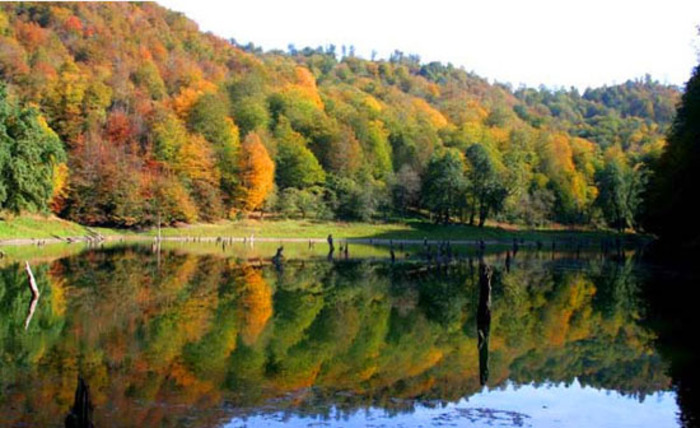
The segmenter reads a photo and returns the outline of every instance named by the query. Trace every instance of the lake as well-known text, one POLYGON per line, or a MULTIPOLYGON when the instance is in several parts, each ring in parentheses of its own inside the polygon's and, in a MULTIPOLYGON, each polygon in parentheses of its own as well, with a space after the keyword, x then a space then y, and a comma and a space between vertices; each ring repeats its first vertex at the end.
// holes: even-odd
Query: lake
POLYGON ((329 261, 325 245, 285 244, 284 261, 271 263, 277 244, 167 242, 162 245, 116 244, 95 248, 64 245, 10 250, 0 266, 0 426, 62 426, 75 400, 80 377, 85 382, 96 426, 186 426, 190 427, 299 426, 519 426, 525 427, 630 426, 669 427, 694 425, 695 376, 690 363, 697 355, 682 335, 691 331, 681 313, 675 314, 671 300, 659 283, 690 284, 695 278, 640 261, 639 253, 605 255, 595 252, 553 252, 522 249, 515 255, 494 248, 479 259, 476 248, 450 248, 452 260, 423 259, 420 248, 397 248, 393 264, 387 247, 350 245, 348 257, 340 250, 329 261), (28 318, 32 296, 23 262, 29 260, 41 294, 28 318))

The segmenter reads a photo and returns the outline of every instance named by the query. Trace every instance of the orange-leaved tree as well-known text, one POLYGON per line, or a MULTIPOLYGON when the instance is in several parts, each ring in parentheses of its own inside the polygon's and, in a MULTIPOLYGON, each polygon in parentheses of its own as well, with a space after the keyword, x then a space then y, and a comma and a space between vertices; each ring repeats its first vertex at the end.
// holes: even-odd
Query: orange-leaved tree
POLYGON ((274 188, 274 164, 260 138, 256 132, 251 132, 246 137, 242 145, 241 155, 239 159, 240 181, 238 204, 240 208, 249 211, 253 211, 261 208, 267 197, 274 188))

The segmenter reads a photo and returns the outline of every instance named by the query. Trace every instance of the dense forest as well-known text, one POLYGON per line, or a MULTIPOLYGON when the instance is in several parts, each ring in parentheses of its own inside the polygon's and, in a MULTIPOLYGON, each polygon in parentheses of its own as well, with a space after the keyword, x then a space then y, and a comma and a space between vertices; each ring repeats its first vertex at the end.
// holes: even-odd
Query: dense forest
POLYGON ((131 227, 237 218, 253 213, 273 212, 286 217, 371 220, 411 215, 429 215, 434 222, 462 221, 482 225, 488 219, 534 226, 555 222, 627 229, 639 227, 639 213, 650 168, 662 153, 681 90, 645 78, 586 91, 518 88, 493 83, 449 64, 422 63, 417 56, 395 51, 388 59, 368 60, 355 56, 352 48, 330 46, 265 52, 259 48, 201 33, 190 19, 152 3, 4 3, 0 9, 0 211, 49 211, 83 224, 131 227))
POLYGON ((660 236, 663 241, 662 245, 677 247, 675 253, 687 250, 697 253, 700 248, 700 233, 696 225, 697 218, 694 205, 697 201, 698 191, 696 187, 700 181, 700 174, 696 166, 700 163, 700 66, 697 66, 687 84, 674 122, 668 138, 668 146, 660 158, 653 165, 653 179, 650 184, 647 197, 649 201, 647 211, 644 217, 647 228, 660 236))

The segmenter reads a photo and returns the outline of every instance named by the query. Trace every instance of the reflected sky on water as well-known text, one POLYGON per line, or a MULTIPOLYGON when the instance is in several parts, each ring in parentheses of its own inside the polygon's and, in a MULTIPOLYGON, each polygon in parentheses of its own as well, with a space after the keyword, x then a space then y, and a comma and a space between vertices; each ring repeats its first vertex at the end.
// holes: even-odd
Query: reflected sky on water
POLYGON ((347 414, 333 408, 326 417, 308 416, 278 412, 233 419, 224 426, 228 428, 290 426, 295 427, 318 426, 361 427, 401 426, 407 427, 455 426, 554 427, 639 427, 643 426, 658 427, 668 427, 677 426, 678 407, 673 392, 658 392, 646 397, 643 401, 613 391, 581 386, 576 380, 572 385, 508 385, 503 388, 483 391, 468 398, 444 405, 430 406, 419 405, 410 413, 394 415, 377 408, 364 409, 347 414))

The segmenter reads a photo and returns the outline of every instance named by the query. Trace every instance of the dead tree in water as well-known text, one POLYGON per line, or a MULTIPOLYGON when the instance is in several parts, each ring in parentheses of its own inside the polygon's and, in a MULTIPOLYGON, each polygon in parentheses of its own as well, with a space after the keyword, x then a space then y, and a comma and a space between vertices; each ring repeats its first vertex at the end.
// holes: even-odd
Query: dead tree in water
POLYGON ((29 284, 32 294, 34 297, 38 298, 40 294, 32 271, 28 261, 26 261, 25 264, 25 269, 27 273, 29 282, 29 284))
POLYGON ((75 394, 74 403, 65 419, 65 428, 94 428, 93 417, 93 406, 91 401, 89 387, 80 375, 78 377, 78 382, 75 394))
POLYGON ((488 351, 490 333, 491 317, 491 284, 492 272, 491 267, 482 262, 479 265, 479 302, 477 312, 477 326, 478 342, 480 382, 482 386, 488 381, 489 373, 488 361, 489 357, 489 349, 488 351))
POLYGON ((335 248, 334 246, 332 234, 329 234, 327 238, 327 240, 329 247, 328 260, 332 260, 333 259, 333 255, 335 248))
POLYGON ((25 268, 28 278, 29 285, 32 295, 32 297, 25 322, 25 330, 27 330, 36 309, 39 300, 40 294, 39 290, 37 286, 36 281, 28 261, 25 261, 25 268))
POLYGON ((283 246, 279 246, 277 250, 275 255, 272 257, 272 261, 278 271, 282 268, 283 252, 283 246))

